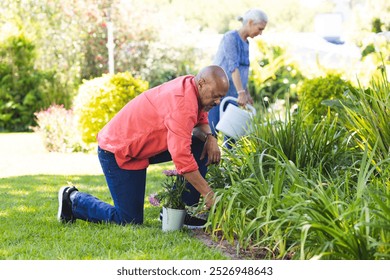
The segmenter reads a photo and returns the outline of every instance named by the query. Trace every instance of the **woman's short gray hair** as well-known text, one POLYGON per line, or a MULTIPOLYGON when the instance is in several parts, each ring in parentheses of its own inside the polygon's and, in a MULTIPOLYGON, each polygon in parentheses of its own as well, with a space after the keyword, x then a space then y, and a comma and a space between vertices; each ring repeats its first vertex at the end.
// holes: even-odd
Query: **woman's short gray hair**
POLYGON ((259 9, 249 9, 244 15, 239 17, 238 20, 243 22, 244 26, 249 20, 251 20, 256 23, 263 22, 267 23, 268 21, 268 17, 265 12, 259 9))

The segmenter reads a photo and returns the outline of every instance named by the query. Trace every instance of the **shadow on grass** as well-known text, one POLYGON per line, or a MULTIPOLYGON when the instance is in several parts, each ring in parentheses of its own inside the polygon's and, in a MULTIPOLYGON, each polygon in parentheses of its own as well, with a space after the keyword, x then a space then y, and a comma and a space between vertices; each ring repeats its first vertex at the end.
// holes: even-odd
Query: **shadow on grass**
MULTIPOLYGON (((34 176, 27 176, 0 178, 0 221, 2 229, 0 235, 0 259, 30 259, 34 260, 51 259, 75 260, 84 259, 101 259, 105 260, 118 259, 227 259, 224 255, 217 251, 206 246, 194 237, 191 231, 185 230, 167 233, 161 232, 161 224, 158 218, 160 209, 156 207, 151 207, 145 196, 145 223, 140 226, 129 225, 125 226, 104 223, 94 224, 78 220, 73 224, 61 224, 56 219, 58 204, 57 194, 60 187, 70 182, 75 185, 81 190, 89 193, 104 201, 113 204, 103 176, 79 175, 36 175, 34 176)), ((148 175, 147 188, 147 194, 156 191, 163 176, 159 169, 148 175)))

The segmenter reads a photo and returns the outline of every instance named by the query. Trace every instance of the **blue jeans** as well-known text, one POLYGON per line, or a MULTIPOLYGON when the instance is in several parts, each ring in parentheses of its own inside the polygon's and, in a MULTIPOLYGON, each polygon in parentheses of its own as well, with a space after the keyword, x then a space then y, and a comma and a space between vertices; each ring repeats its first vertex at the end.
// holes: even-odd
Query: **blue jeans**
MULTIPOLYGON (((114 204, 114 206, 102 201, 95 197, 87 193, 79 192, 75 197, 72 204, 72 210, 75 218, 93 222, 110 222, 123 225, 128 223, 139 224, 143 224, 146 174, 147 169, 137 170, 125 170, 120 168, 117 164, 114 154, 103 150, 98 147, 98 155, 114 204)), ((206 164, 207 158, 199 160, 203 149, 204 143, 193 136, 191 149, 199 167, 200 174, 205 177, 207 170, 206 164)), ((188 205, 193 205, 199 203, 200 194, 193 186, 187 183, 187 188, 191 191, 183 193, 183 201, 188 205)), ((154 164, 171 161, 171 156, 167 150, 149 159, 150 164, 154 164)))

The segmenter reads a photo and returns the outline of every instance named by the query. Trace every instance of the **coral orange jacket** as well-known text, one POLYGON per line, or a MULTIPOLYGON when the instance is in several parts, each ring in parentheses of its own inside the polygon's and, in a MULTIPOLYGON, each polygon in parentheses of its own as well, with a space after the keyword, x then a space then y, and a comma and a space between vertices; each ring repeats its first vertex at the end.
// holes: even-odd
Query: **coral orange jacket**
POLYGON ((198 125, 208 123, 207 112, 201 111, 199 95, 194 76, 190 75, 180 77, 144 92, 132 100, 119 111, 105 126, 98 134, 97 138, 100 148, 113 153, 119 166, 123 169, 132 170, 138 170, 147 168, 149 164, 149 158, 168 150, 176 167, 177 171, 181 174, 197 170, 198 166, 191 152, 192 129, 198 125))

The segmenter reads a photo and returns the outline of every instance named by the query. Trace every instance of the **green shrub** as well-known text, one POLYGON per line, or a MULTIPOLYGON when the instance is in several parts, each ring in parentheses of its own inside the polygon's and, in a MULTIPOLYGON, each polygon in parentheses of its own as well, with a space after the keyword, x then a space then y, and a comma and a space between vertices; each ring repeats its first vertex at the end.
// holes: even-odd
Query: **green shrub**
POLYGON ((35 122, 34 113, 55 103, 68 105, 70 100, 68 95, 61 95, 60 91, 61 87, 58 82, 54 71, 43 71, 35 68, 35 62, 36 59, 35 46, 32 41, 23 34, 19 34, 8 37, 0 45, 0 130, 9 131, 26 131, 36 124, 35 122))
POLYGON ((73 111, 65 109, 63 105, 54 105, 45 110, 41 111, 35 114, 38 126, 33 129, 42 135, 44 145, 47 150, 51 152, 75 152, 86 151, 86 147, 84 147, 77 129, 76 130, 73 111))
POLYGON ((273 103, 277 98, 284 99, 287 95, 292 101, 296 101, 297 89, 298 85, 305 79, 301 73, 291 60, 282 47, 269 45, 261 41, 258 41, 257 46, 262 56, 255 59, 257 60, 251 62, 251 69, 248 84, 249 91, 254 95, 254 101, 264 101, 273 103))
POLYGON ((101 77, 86 81, 80 86, 78 94, 74 101, 74 108, 76 116, 78 128, 79 128, 82 136, 82 140, 86 143, 91 143, 96 142, 96 138, 97 134, 110 119, 132 99, 144 91, 148 89, 148 83, 142 80, 134 78, 130 73, 126 72, 113 75, 106 74, 101 77))
POLYGON ((301 101, 302 101, 303 111, 308 115, 307 120, 313 122, 318 121, 321 117, 326 115, 328 111, 328 107, 321 104, 323 101, 333 99, 341 99, 345 91, 352 87, 350 82, 343 80, 340 75, 336 74, 329 73, 324 77, 318 77, 313 79, 309 79, 305 80, 299 89, 298 92, 301 101))
POLYGON ((39 91, 39 85, 42 77, 40 73, 34 69, 35 47, 31 41, 23 35, 18 36, 12 36, 6 39, 0 46, 0 130, 11 131, 20 131, 27 130, 29 126, 33 124, 33 114, 37 108, 41 98, 41 94, 39 91))

